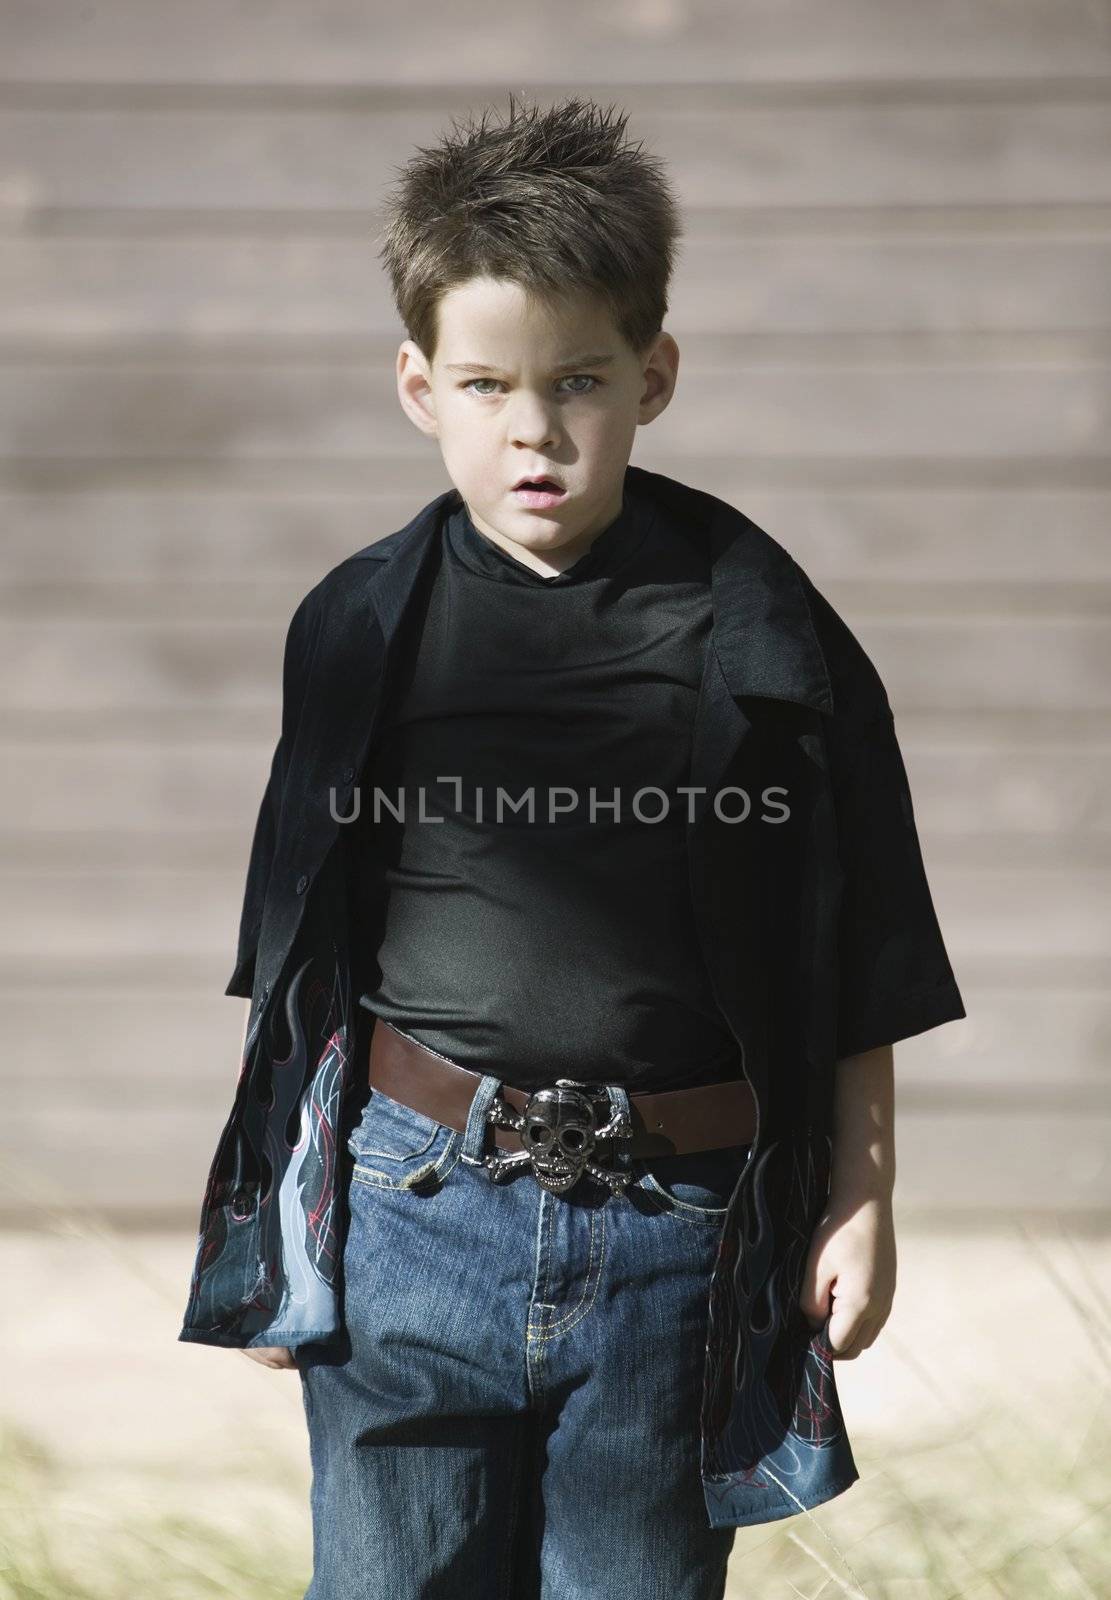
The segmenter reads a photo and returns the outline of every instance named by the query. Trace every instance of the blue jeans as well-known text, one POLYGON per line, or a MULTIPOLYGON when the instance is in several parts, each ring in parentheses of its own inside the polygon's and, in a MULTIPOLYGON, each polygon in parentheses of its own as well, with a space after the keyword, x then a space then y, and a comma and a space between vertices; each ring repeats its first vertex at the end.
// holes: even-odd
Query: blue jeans
MULTIPOLYGON (((643 1600, 720 1600, 736 1528, 710 1528, 700 1480, 700 1411, 709 1286, 728 1199, 750 1147, 633 1159, 618 1140, 609 1147, 636 1176, 623 1196, 585 1175, 563 1196, 545 1191, 528 1168, 495 1183, 479 1162, 493 1144, 483 1117, 500 1080, 483 1075, 463 1134, 374 1090, 350 1136, 349 1224, 344 1247, 344 1329, 340 1344, 302 1345, 296 1353, 310 1440, 314 1570, 305 1600, 584 1600, 633 1595, 643 1600)), ((628 1105, 623 1088, 609 1086, 611 1106, 628 1105)))

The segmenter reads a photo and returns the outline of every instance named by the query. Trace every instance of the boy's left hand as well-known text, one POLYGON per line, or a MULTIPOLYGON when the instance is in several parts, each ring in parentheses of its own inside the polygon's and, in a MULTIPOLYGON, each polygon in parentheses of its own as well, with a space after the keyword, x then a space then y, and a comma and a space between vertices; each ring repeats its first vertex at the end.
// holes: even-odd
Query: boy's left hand
POLYGON ((840 1204, 831 1201, 814 1232, 804 1272, 799 1307, 817 1331, 832 1308, 829 1337, 834 1359, 851 1360, 874 1342, 890 1313, 896 1282, 896 1244, 891 1198, 884 1194, 871 1194, 840 1204))

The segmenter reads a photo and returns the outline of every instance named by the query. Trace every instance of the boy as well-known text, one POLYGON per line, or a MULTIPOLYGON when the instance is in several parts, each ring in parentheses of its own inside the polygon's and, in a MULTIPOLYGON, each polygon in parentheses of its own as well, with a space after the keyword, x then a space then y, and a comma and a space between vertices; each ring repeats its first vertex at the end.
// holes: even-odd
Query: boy
POLYGON ((281 733, 255 831, 231 992, 251 999, 235 1104, 211 1167, 183 1339, 230 1346, 300 1373, 313 1463, 314 1578, 306 1600, 384 1596, 721 1597, 736 1527, 793 1515, 840 1494, 858 1477, 837 1400, 833 1364, 870 1346, 888 1315, 895 1285, 892 1042, 966 1015, 932 907, 891 710, 879 675, 851 632, 778 543, 721 499, 628 463, 636 429, 664 411, 676 385, 679 347, 661 328, 677 233, 675 204, 656 162, 623 141, 625 120, 576 99, 463 128, 408 163, 392 203, 384 252, 407 337, 396 361, 401 407, 441 451, 453 488, 328 573, 297 607, 286 642, 281 733))

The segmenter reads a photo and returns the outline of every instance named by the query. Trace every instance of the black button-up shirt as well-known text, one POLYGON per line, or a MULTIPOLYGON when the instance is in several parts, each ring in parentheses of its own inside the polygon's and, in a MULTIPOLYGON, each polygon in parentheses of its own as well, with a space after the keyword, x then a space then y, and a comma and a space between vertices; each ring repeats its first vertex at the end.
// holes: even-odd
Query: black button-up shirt
MULTIPOLYGON (((710 1526, 764 1523, 824 1503, 858 1477, 841 1411, 826 1323, 813 1331, 797 1306, 808 1244, 828 1197, 836 1061, 966 1015, 933 908, 891 706, 879 674, 854 634, 781 545, 729 503, 663 475, 628 466, 626 488, 655 499, 700 544, 707 561, 713 626, 691 736, 690 782, 696 793, 686 839, 695 923, 716 1000, 735 1040, 758 1107, 755 1140, 729 1204, 710 1292, 701 1428, 701 1474, 710 1526), (759 804, 766 791, 789 796, 789 821, 781 828, 735 826, 712 800, 724 787, 759 804)), ((432 575, 444 519, 460 501, 453 489, 427 504, 410 523, 338 564, 304 597, 289 625, 283 672, 282 724, 252 842, 235 968, 225 990, 254 1000, 235 1100, 211 1162, 181 1340, 237 1347, 297 1346, 341 1333, 345 1189, 336 1170, 364 1065, 372 1016, 358 1006, 353 977, 350 829, 344 828, 354 775, 371 762, 414 599, 432 575)))

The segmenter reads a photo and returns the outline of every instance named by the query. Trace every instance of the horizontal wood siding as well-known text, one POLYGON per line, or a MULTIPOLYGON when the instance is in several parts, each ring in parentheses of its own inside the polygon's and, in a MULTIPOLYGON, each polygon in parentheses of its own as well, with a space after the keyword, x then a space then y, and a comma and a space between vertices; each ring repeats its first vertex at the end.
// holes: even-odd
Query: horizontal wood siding
POLYGON ((678 392, 666 415, 638 434, 633 460, 724 495, 787 545, 857 631, 889 684, 934 894, 970 1017, 898 1047, 899 1203, 915 1210, 1005 1217, 1018 1209, 1105 1213, 1110 1197, 1111 918, 1111 34, 1104 9, 1079 0, 798 3, 716 0, 684 8, 496 5, 414 12, 345 0, 320 13, 284 0, 257 8, 65 0, 9 21, 0 94, 0 756, 9 781, 0 792, 0 1032, 2 1217, 54 1202, 100 1207, 122 1221, 192 1221, 237 1073, 243 1002, 225 999, 250 834, 275 735, 284 626, 303 591, 346 553, 399 526, 447 483, 437 450, 403 418, 392 381, 399 328, 377 255, 382 189, 415 145, 510 86, 551 97, 578 89, 629 108, 636 136, 668 160, 686 225, 667 323, 683 349, 678 392))

